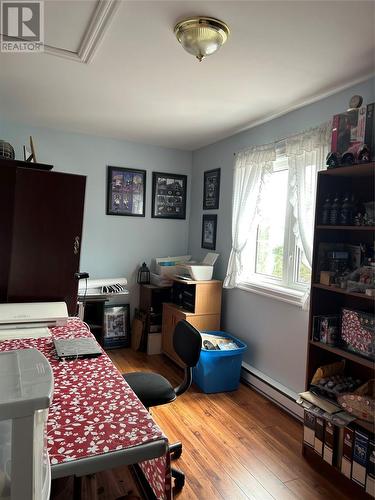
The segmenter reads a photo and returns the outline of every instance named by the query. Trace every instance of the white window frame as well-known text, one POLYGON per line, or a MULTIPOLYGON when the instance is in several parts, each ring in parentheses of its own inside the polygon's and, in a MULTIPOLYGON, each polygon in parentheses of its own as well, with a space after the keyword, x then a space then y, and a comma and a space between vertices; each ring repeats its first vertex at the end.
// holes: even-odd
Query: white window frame
POLYGON ((293 230, 293 209, 289 201, 290 197, 290 172, 288 164, 288 160, 286 156, 280 156, 276 159, 273 171, 288 169, 288 186, 287 203, 285 217, 284 240, 283 263, 283 279, 260 274, 255 272, 257 243, 256 228, 252 233, 249 239, 251 247, 249 253, 252 264, 253 272, 248 274, 248 279, 240 281, 237 287, 241 289, 262 295, 267 296, 301 307, 302 305, 302 300, 311 283, 306 284, 297 282, 298 274, 298 264, 301 257, 301 249, 297 246, 295 236, 293 230))

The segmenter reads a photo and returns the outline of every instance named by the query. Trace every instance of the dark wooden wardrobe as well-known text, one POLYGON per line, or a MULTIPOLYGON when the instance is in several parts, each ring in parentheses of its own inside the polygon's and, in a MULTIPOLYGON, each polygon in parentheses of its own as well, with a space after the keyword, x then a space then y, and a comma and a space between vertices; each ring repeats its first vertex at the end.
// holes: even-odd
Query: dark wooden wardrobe
POLYGON ((86 177, 82 176, 19 166, 24 162, 0 160, 0 302, 66 301, 70 315, 76 314, 78 282, 74 275, 79 269, 86 177))

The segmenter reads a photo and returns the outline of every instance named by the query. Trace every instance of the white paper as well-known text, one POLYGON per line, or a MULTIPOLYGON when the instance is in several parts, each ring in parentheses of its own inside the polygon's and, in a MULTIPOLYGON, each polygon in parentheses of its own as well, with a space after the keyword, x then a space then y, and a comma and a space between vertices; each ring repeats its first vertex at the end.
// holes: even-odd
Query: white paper
POLYGON ((220 254, 210 252, 206 254, 206 255, 202 262, 202 264, 213 266, 215 263, 220 254))
POLYGON ((41 338, 50 337, 51 335, 49 328, 45 327, 39 328, 20 328, 5 330, 0 330, 0 341, 29 338, 35 338, 33 339, 41 338))

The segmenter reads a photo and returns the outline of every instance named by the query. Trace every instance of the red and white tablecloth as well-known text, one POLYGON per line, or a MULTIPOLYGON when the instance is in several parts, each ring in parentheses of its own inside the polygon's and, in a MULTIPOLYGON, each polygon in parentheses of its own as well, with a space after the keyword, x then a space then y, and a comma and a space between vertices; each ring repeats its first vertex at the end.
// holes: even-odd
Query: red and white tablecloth
MULTIPOLYGON (((60 361, 56 357, 52 338, 9 340, 0 343, 0 351, 27 348, 36 348, 44 354, 52 366, 54 377, 54 392, 47 425, 48 448, 51 465, 116 451, 160 439, 167 439, 125 381, 106 353, 97 358, 68 361, 60 361)), ((150 485, 158 499, 167 499, 172 498, 169 455, 139 463, 150 485)), ((93 336, 80 319, 70 318, 66 326, 51 328, 52 337, 61 338, 88 337, 93 336)))

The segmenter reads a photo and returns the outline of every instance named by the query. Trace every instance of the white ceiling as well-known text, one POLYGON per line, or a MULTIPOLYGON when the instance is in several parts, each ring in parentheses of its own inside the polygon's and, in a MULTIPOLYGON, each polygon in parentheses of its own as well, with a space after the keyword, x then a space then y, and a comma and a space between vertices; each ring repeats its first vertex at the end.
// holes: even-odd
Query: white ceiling
POLYGON ((45 1, 45 43, 51 46, 77 52, 86 29, 95 10, 97 1, 89 1, 75 0, 73 5, 73 1, 45 1))
MULTIPOLYGON (((35 125, 126 139, 139 142, 192 150, 230 135, 272 115, 279 113, 368 75, 374 71, 374 1, 314 1, 159 1, 122 1, 92 59, 88 64, 50 54, 0 54, 0 117, 35 125), (205 15, 217 17, 230 25, 231 35, 227 43, 219 52, 200 63, 184 51, 174 37, 173 28, 177 20, 191 15, 205 15)), ((45 1, 45 21, 46 43, 74 52, 78 51, 98 1, 45 1)))

